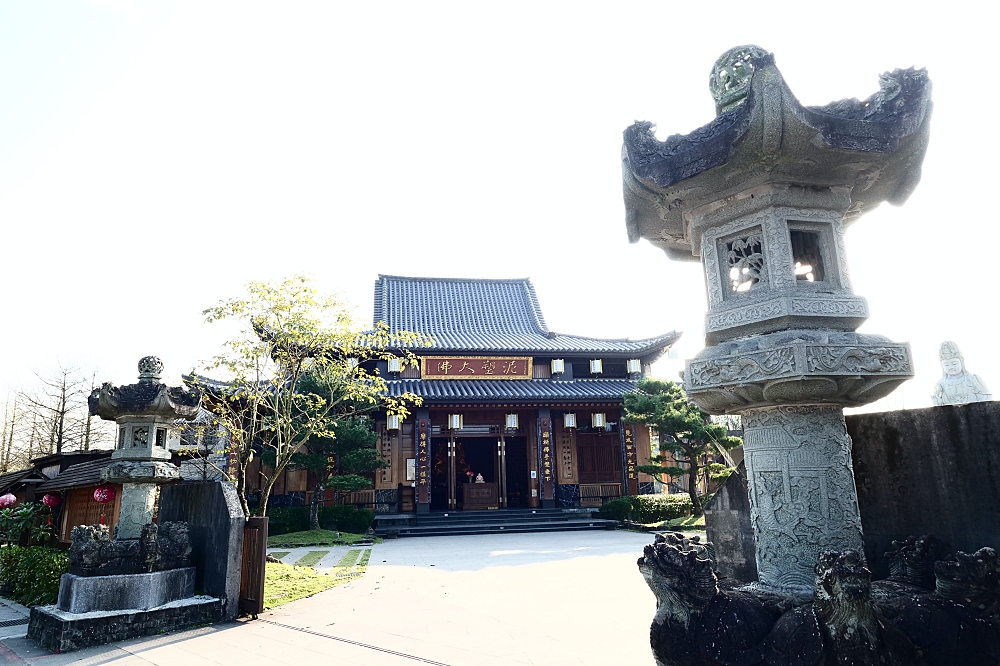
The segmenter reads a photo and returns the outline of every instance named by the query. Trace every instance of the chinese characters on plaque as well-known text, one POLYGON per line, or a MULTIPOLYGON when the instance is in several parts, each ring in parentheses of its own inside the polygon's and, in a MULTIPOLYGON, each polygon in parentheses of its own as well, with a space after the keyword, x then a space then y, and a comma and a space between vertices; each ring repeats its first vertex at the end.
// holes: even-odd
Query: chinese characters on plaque
POLYGON ((428 437, 429 425, 427 419, 418 419, 418 426, 417 457, 417 472, 418 502, 423 503, 429 503, 429 468, 428 437))
POLYGON ((560 459, 560 483, 575 482, 573 454, 573 432, 567 429, 563 429, 559 435, 560 459))
POLYGON ((392 435, 390 431, 383 429, 380 440, 380 451, 381 457, 389 464, 381 470, 381 482, 388 485, 392 480, 392 468, 391 464, 392 460, 392 435))
POLYGON ((421 378, 426 379, 532 379, 532 359, 528 357, 421 357, 421 378))
POLYGON ((634 439, 634 427, 630 424, 626 424, 623 431, 624 437, 627 478, 631 493, 633 484, 637 487, 636 451, 634 439))
POLYGON ((552 481, 552 457, 551 436, 549 424, 549 420, 542 418, 542 425, 541 441, 542 447, 542 465, 543 481, 547 483, 552 481))

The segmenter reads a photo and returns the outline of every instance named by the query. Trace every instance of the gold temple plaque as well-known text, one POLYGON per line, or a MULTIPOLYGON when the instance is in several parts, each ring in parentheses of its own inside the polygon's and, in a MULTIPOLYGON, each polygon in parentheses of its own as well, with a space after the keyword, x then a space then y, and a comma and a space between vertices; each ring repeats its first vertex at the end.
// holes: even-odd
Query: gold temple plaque
POLYGON ((532 357, 461 357, 429 356, 421 358, 421 379, 479 379, 494 380, 511 379, 524 380, 532 378, 532 357))

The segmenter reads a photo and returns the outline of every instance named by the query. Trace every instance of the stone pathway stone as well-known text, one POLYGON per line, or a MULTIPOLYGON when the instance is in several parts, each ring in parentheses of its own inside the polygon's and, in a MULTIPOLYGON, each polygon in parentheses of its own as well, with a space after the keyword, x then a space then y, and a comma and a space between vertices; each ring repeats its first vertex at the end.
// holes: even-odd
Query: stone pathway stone
POLYGON ((22 605, 8 599, 0 598, 0 640, 15 637, 22 637, 26 635, 28 620, 30 614, 30 610, 22 605))

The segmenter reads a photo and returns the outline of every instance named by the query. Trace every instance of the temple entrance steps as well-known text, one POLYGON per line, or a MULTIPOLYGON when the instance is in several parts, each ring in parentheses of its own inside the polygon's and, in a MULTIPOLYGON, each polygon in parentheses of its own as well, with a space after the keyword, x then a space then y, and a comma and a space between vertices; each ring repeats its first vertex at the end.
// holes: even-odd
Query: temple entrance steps
POLYGON ((417 515, 408 520, 376 520, 376 531, 380 536, 399 537, 434 536, 564 531, 615 529, 617 522, 596 518, 591 512, 584 510, 540 509, 502 509, 504 510, 435 512, 417 515))

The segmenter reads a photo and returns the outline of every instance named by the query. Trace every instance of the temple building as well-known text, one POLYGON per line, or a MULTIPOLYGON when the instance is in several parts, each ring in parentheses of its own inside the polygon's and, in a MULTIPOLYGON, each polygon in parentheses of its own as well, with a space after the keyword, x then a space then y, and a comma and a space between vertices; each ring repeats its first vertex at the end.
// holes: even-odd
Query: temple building
POLYGON ((534 288, 528 279, 490 280, 418 278, 381 275, 375 283, 374 322, 384 321, 392 331, 412 331, 432 336, 433 346, 411 349, 419 358, 419 367, 378 364, 393 396, 411 392, 424 401, 407 419, 383 415, 377 420, 381 453, 390 466, 376 473, 372 502, 377 513, 596 506, 614 496, 653 493, 653 478, 636 471, 651 456, 648 428, 622 423, 622 398, 681 335, 675 331, 644 340, 601 339, 551 332, 546 325, 534 288))

